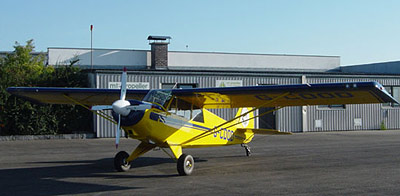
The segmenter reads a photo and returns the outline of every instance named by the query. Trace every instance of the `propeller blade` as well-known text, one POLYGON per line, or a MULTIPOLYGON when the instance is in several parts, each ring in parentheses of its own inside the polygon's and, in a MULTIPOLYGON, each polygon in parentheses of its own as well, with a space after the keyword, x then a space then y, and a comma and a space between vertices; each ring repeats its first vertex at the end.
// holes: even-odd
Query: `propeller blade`
POLYGON ((126 86, 127 88, 127 70, 125 66, 124 68, 121 79, 121 91, 120 100, 125 100, 126 96, 126 90, 127 92, 126 86))
POLYGON ((101 110, 111 110, 112 108, 112 106, 110 105, 95 105, 97 106, 93 106, 89 109, 96 111, 101 110))
POLYGON ((128 115, 130 111, 123 108, 130 105, 131 104, 127 101, 125 101, 127 89, 127 70, 125 66, 121 77, 121 89, 120 100, 115 101, 111 107, 113 110, 115 112, 119 114, 118 123, 116 133, 116 140, 115 144, 117 149, 119 144, 121 132, 121 114, 125 115, 124 116, 128 115))
POLYGON ((121 115, 119 115, 118 125, 116 126, 118 126, 116 132, 116 150, 118 148, 120 137, 120 127, 121 123, 120 125, 121 121, 121 115))

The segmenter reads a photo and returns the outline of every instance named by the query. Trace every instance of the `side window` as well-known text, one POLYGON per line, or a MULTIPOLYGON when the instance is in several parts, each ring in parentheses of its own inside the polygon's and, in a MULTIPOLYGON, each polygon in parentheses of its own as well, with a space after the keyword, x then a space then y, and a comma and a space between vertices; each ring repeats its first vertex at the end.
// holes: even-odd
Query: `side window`
POLYGON ((194 110, 193 112, 194 116, 193 121, 204 123, 204 121, 203 110, 201 109, 197 110, 194 110), (198 114, 195 114, 196 113, 198 114))
MULTIPOLYGON (((196 110, 192 110, 193 108, 191 103, 175 97, 172 101, 169 108, 167 108, 168 111, 177 115, 183 117, 187 119, 190 119, 197 114, 196 110)), ((185 89, 196 88, 198 84, 186 83, 162 83, 161 88, 164 89, 174 89, 172 88, 185 89)))

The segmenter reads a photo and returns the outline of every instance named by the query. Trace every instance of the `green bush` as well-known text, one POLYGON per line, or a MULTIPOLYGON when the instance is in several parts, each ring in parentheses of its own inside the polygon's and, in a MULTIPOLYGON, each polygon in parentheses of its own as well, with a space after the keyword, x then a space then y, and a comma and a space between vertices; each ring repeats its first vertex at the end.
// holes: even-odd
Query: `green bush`
POLYGON ((383 120, 382 119, 380 126, 380 130, 387 130, 386 126, 383 120))
POLYGON ((72 65, 77 61, 71 62, 70 66, 62 66, 55 68, 50 66, 46 66, 44 62, 44 55, 42 54, 35 56, 30 55, 34 49, 33 40, 28 40, 25 46, 16 43, 14 47, 14 52, 6 55, 6 57, 0 59, 0 135, 26 135, 55 134, 91 131, 91 122, 92 116, 91 112, 84 109, 79 106, 59 105, 38 105, 13 96, 6 92, 6 89, 11 86, 72 87, 86 87, 88 83, 87 74, 77 67, 72 65))

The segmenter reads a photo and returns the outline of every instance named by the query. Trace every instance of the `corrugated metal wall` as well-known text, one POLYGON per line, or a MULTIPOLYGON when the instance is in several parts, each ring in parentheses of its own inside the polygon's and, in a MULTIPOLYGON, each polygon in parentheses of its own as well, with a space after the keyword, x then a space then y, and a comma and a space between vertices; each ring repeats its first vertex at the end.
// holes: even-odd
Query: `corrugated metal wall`
MULTIPOLYGON (((210 73, 164 72, 137 71, 133 72, 129 72, 127 82, 149 82, 152 89, 160 89, 162 83, 177 83, 196 84, 200 87, 216 87, 216 80, 243 80, 243 86, 267 84, 293 84, 300 83, 301 80, 299 76, 293 76, 283 77, 263 74, 255 74, 249 77, 249 74, 215 73, 210 73)), ((289 107, 277 112, 277 128, 283 131, 297 132, 301 131, 301 116, 299 116, 302 107, 289 107), (289 119, 290 123, 286 123, 289 119)), ((95 125, 98 137, 114 137, 115 135, 116 126, 113 124, 99 117, 96 116, 95 125)), ((96 88, 108 88, 108 82, 119 82, 121 77, 119 72, 105 72, 96 74, 96 88)), ((210 110, 225 119, 231 119, 236 115, 237 109, 214 109, 216 110, 210 110)), ((256 120, 256 126, 258 126, 258 122, 256 120)))
MULTIPOLYGON (((380 129, 382 121, 388 129, 400 129, 400 108, 397 107, 383 106, 383 104, 351 104, 346 106, 345 109, 334 109, 318 108, 318 106, 308 106, 307 121, 308 127, 308 131, 325 131, 348 130, 361 130, 380 129), (322 127, 316 127, 316 120, 320 120, 322 127), (361 119, 361 126, 354 121, 361 119)), ((347 82, 376 81, 385 86, 400 86, 400 77, 368 76, 352 76, 318 77, 307 77, 307 83, 326 83, 347 82)))
MULTIPOLYGON (((385 107, 380 104, 363 104, 361 105, 346 105, 346 109, 322 109, 315 106, 307 106, 307 111, 305 123, 307 123, 305 131, 321 131, 379 129, 383 121, 388 129, 400 129, 400 108, 389 107, 385 107), (316 128, 315 123, 316 119, 323 123, 321 128, 316 128), (361 119, 361 126, 355 126, 355 120, 361 119)), ((301 74, 283 74, 279 75, 275 74, 259 73, 242 73, 204 72, 188 72, 166 71, 136 71, 128 73, 128 82, 149 82, 152 89, 160 89, 162 83, 178 83, 197 84, 198 87, 216 87, 216 80, 242 80, 244 86, 253 85, 292 84, 297 84, 301 83, 301 74)), ((307 83, 325 83, 346 82, 369 81, 377 81, 386 86, 400 86, 400 77, 368 76, 343 75, 313 74, 307 74, 306 79, 307 83)), ((289 132, 299 132, 303 131, 302 107, 286 107, 276 112, 276 126, 278 130, 289 132)), ((95 123, 98 137, 114 137, 116 128, 115 125, 101 118, 97 117, 95 123)), ((96 88, 108 88, 108 82, 120 82, 120 72, 99 72, 96 76, 96 88)), ((213 112, 225 119, 230 119, 235 116, 237 109, 214 109, 213 112)), ((256 127, 258 127, 258 121, 256 121, 256 127)))
POLYGON ((277 129, 284 132, 302 132, 302 108, 300 107, 286 107, 284 108, 283 108, 278 111, 277 120, 277 129))

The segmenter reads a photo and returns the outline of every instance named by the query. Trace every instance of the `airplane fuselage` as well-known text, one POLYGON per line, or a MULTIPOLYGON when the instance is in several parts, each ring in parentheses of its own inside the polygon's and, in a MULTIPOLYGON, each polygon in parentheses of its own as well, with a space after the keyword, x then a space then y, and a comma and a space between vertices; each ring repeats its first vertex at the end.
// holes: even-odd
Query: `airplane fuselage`
MULTIPOLYGON (((156 107, 143 111, 133 111, 127 116, 121 118, 121 124, 126 134, 131 138, 154 144, 161 147, 167 147, 172 144, 179 144, 182 148, 199 147, 206 147, 228 145, 247 143, 251 141, 253 134, 242 132, 236 132, 237 126, 233 126, 228 128, 217 128, 213 130, 216 126, 226 122, 225 120, 204 109, 202 111, 202 117, 196 119, 196 117, 190 120, 170 112, 164 111, 156 107)), ((234 122, 228 124, 223 127, 227 127, 234 122)))

